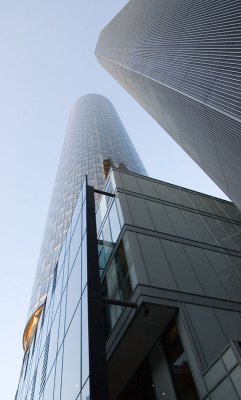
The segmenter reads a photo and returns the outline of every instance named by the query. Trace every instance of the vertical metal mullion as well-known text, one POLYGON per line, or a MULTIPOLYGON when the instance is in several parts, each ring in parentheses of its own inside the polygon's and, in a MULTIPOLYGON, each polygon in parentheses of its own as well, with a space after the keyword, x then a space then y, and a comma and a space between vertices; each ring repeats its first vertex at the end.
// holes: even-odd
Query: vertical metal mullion
POLYGON ((105 336, 103 310, 103 306, 100 287, 100 279, 98 261, 98 253, 95 209, 94 188, 87 185, 86 190, 86 209, 87 241, 87 266, 88 288, 88 316, 89 338, 89 358, 90 380, 90 400, 108 400, 107 375, 105 343, 105 336))

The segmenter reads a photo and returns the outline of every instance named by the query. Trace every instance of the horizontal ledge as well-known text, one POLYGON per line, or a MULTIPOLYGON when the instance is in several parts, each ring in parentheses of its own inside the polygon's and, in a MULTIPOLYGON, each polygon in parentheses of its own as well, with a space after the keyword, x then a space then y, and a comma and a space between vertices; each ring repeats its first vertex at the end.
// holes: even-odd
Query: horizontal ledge
POLYGON ((106 297, 102 297, 102 301, 107 304, 117 305, 120 306, 133 308, 137 308, 139 306, 136 303, 120 300, 115 299, 106 297))
POLYGON ((107 192, 94 188, 94 192, 97 193, 111 197, 115 197, 115 194, 114 194, 107 192))

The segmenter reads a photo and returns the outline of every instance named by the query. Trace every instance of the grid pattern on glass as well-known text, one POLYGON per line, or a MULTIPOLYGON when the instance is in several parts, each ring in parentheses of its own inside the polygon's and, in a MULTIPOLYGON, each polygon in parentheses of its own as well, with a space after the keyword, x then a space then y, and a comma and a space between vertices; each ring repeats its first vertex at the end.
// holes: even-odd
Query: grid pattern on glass
POLYGON ((85 193, 86 179, 83 184, 68 232, 60 255, 59 262, 54 272, 54 277, 51 282, 44 310, 41 315, 36 333, 28 350, 25 355, 18 389, 15 400, 64 399, 75 400, 79 394, 83 392, 87 398, 89 394, 89 366, 88 343, 88 317, 87 294, 88 289, 87 278, 86 235, 86 204, 85 193))
POLYGON ((80 190, 80 185, 86 174, 90 185, 103 190, 105 179, 105 172, 103 168, 103 160, 111 158, 113 165, 117 167, 124 165, 127 170, 146 175, 146 171, 119 117, 110 101, 101 95, 93 94, 81 97, 74 105, 71 111, 58 169, 45 230, 30 303, 29 317, 44 302, 55 267, 57 263, 64 240, 80 190))
MULTIPOLYGON (((214 397, 212 398, 225 398, 226 393, 222 392, 224 387, 228 388, 228 393, 230 393, 230 399, 234 391, 238 392, 239 399, 241 395, 241 387, 240 382, 241 374, 239 346, 237 341, 231 341, 224 351, 222 351, 218 358, 210 365, 203 375, 209 391, 214 397)), ((237 398, 234 395, 233 398, 237 398)))
MULTIPOLYGON (((135 273, 128 263, 126 256, 125 249, 122 241, 121 241, 108 268, 108 270, 102 283, 102 290, 103 296, 113 300, 128 300, 132 294, 137 282, 135 273)), ((115 326, 117 322, 125 308, 125 307, 121 305, 111 304, 106 304, 104 310, 104 314, 106 333, 106 337, 108 337, 115 326)))
POLYGON ((99 263, 100 273, 103 271, 108 261, 117 240, 119 236, 121 229, 123 225, 123 220, 121 210, 118 204, 118 200, 107 195, 103 195, 101 199, 96 213, 96 217, 98 236, 98 247, 99 263))
MULTIPOLYGON (((117 194, 114 198, 107 195, 103 195, 100 200, 96 212, 96 219, 98 246, 99 266, 100 274, 101 276, 111 256, 113 256, 107 272, 102 283, 102 294, 106 297, 116 300, 127 300, 131 295, 136 284, 136 279, 135 272, 130 267, 126 259, 124 246, 122 242, 116 246, 124 221, 118 195, 116 189, 115 177, 116 171, 112 171, 109 175, 105 187, 105 192, 115 194, 117 194)), ((110 334, 125 307, 110 304, 105 306, 104 316, 105 320, 106 336, 110 334)))

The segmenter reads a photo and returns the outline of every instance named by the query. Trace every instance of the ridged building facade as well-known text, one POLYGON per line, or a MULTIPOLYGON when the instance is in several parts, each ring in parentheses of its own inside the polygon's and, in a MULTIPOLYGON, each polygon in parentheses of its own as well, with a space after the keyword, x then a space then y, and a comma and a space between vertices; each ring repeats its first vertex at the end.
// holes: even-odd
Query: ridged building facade
POLYGON ((131 0, 109 24, 102 30, 96 49, 96 54, 99 61, 113 76, 152 116, 213 180, 240 209, 241 207, 241 91, 241 2, 237 0, 186 0, 182 1, 172 0, 137 0, 131 0))
POLYGON ((38 311, 44 303, 53 274, 76 203, 83 180, 87 174, 89 184, 99 189, 103 189, 106 177, 111 166, 115 166, 127 170, 146 175, 146 171, 112 103, 102 95, 96 94, 88 94, 78 99, 71 110, 53 192, 37 268, 30 304, 29 315, 30 319, 25 332, 24 342, 26 348, 28 341, 34 316, 39 317, 38 311))

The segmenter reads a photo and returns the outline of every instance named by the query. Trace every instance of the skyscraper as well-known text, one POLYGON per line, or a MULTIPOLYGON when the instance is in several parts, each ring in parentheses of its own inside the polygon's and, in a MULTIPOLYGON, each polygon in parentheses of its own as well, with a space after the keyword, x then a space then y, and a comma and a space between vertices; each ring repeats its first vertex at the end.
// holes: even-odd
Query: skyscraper
POLYGON ((214 181, 239 208, 241 208, 241 93, 241 63, 240 59, 241 41, 241 4, 239 0, 188 0, 180 1, 131 0, 120 12, 102 31, 95 51, 99 61, 112 75, 152 116, 214 181))
POLYGON ((85 176, 88 175, 88 182, 96 188, 103 189, 105 180, 111 165, 146 175, 146 171, 119 117, 110 101, 100 94, 89 94, 78 99, 71 110, 60 160, 45 230, 30 303, 29 320, 24 333, 24 347, 26 348, 31 337, 33 327, 40 316, 41 308, 45 300, 52 277, 77 200, 79 196, 80 186, 85 176))

